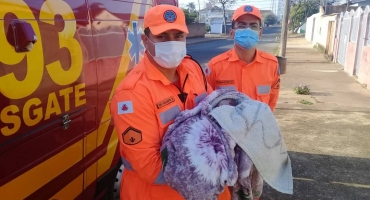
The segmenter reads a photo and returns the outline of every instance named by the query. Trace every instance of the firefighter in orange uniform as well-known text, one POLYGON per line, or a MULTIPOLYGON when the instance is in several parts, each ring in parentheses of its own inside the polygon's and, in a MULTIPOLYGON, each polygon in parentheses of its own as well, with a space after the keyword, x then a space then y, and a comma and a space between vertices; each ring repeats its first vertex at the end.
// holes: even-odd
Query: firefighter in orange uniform
MULTIPOLYGON (((125 169, 122 176, 120 196, 121 200, 182 200, 181 195, 166 184, 163 177, 160 150, 162 139, 167 129, 179 112, 193 107, 212 91, 199 65, 186 55, 186 36, 188 32, 183 11, 177 7, 168 5, 158 5, 148 10, 144 17, 144 33, 142 39, 146 49, 144 57, 129 73, 116 90, 110 105, 111 114, 119 136, 120 152, 125 169)), ((224 192, 220 195, 219 199, 230 200, 230 194, 227 187, 224 192)))
POLYGON ((262 33, 261 14, 259 9, 253 6, 248 5, 244 5, 235 10, 232 19, 232 27, 230 30, 230 35, 235 41, 234 47, 230 50, 211 59, 208 66, 205 70, 209 84, 215 89, 235 89, 247 95, 251 98, 265 103, 269 105, 272 111, 275 109, 280 91, 280 73, 277 58, 270 54, 256 49, 256 45, 261 37, 262 33))

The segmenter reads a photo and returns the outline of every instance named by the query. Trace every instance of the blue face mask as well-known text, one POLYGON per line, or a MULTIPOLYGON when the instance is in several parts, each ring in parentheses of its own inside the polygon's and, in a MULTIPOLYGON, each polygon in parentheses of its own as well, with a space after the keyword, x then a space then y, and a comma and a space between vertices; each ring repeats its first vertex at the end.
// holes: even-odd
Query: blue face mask
POLYGON ((235 32, 234 40, 238 45, 244 49, 250 50, 251 49, 254 47, 255 47, 259 40, 259 32, 251 29, 249 28, 245 29, 237 29, 235 32))

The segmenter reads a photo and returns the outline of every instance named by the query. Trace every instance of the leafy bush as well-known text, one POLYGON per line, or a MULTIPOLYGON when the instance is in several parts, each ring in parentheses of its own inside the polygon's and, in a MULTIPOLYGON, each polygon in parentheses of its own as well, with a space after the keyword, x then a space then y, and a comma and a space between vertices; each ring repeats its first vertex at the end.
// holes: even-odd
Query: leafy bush
POLYGON ((211 29, 210 25, 206 24, 205 27, 205 29, 206 33, 210 32, 211 29))
POLYGON ((264 18, 264 22, 267 26, 272 25, 274 25, 277 21, 277 16, 274 14, 270 14, 268 15, 264 18))
POLYGON ((310 94, 310 90, 308 86, 306 85, 301 84, 297 86, 294 86, 293 89, 296 94, 298 94, 306 95, 310 94))
POLYGON ((313 105, 313 103, 309 101, 303 100, 301 100, 300 103, 302 104, 309 105, 313 105))

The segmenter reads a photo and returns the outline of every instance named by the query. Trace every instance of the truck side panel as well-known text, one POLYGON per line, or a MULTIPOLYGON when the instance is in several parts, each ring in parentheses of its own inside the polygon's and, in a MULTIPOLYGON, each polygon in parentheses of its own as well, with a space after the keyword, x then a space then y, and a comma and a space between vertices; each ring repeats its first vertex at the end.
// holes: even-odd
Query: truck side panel
POLYGON ((117 162, 119 158, 116 132, 110 119, 109 101, 115 89, 125 76, 128 69, 132 68, 141 58, 144 50, 140 37, 142 30, 142 19, 146 10, 152 6, 152 0, 121 1, 103 0, 86 1, 82 0, 0 0, 0 63, 0 172, 0 196, 5 199, 92 199, 99 195, 95 191, 99 182, 117 162), (17 19, 29 22, 34 30, 38 40, 32 50, 26 53, 16 53, 12 44, 8 26, 17 19), (64 130, 62 124, 65 114, 71 119, 68 129, 64 130))

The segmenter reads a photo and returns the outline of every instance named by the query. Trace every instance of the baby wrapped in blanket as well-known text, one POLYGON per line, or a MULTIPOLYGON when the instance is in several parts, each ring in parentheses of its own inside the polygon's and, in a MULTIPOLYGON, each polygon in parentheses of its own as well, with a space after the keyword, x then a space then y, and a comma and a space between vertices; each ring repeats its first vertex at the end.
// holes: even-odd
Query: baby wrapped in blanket
POLYGON ((232 199, 255 199, 261 195, 263 184, 262 177, 274 188, 281 192, 292 193, 292 180, 290 162, 277 124, 268 112, 272 114, 267 105, 253 100, 241 93, 234 91, 217 90, 204 99, 200 104, 193 109, 182 111, 169 128, 163 140, 161 149, 164 177, 168 184, 182 195, 185 199, 194 200, 211 200, 216 199, 226 186, 231 186, 232 199), (256 137, 265 137, 278 145, 267 148, 260 139, 256 138, 256 141, 249 141, 248 134, 256 137), (271 123, 275 125, 275 130, 265 132, 264 128, 271 130, 271 123), (271 155, 277 157, 270 163, 271 155), (246 110, 250 113, 244 116, 246 110), (249 132, 253 130, 256 134, 249 132), (253 149, 248 149, 249 145, 253 149), (254 151, 263 151, 258 153, 254 151))

